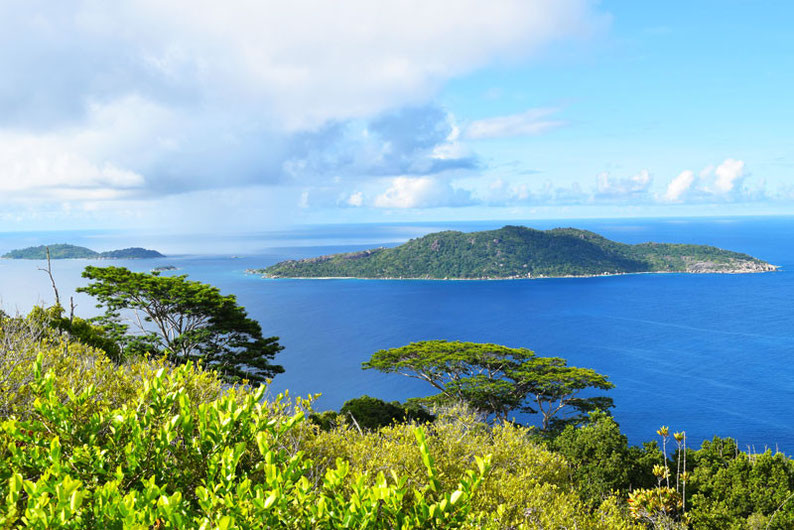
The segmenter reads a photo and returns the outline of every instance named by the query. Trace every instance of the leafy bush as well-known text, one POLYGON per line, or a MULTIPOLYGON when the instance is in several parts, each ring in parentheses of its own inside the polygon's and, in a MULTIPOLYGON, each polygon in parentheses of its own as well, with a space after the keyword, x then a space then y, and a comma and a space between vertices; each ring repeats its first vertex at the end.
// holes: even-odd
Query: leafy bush
MULTIPOLYGON (((504 423, 491 427, 481 421, 477 414, 461 405, 440 411, 435 422, 427 426, 427 448, 436 465, 438 481, 443 489, 454 488, 458 477, 472 464, 475 454, 490 454, 492 467, 471 501, 472 512, 481 514, 479 521, 482 528, 566 528, 610 529, 634 527, 616 501, 607 509, 589 510, 581 501, 573 488, 570 469, 564 458, 549 451, 533 440, 533 429, 504 423)), ((421 484, 425 475, 419 452, 412 439, 413 424, 398 423, 373 431, 359 431, 349 424, 344 423, 329 431, 310 429, 300 433, 300 446, 316 464, 319 471, 332 467, 337 457, 350 462, 351 466, 371 476, 395 470, 412 486, 421 484)))
POLYGON ((641 448, 629 445, 626 436, 621 433, 615 420, 604 412, 591 413, 588 423, 578 429, 568 425, 551 443, 551 447, 565 457, 571 465, 574 482, 583 499, 592 506, 596 506, 617 492, 624 496, 633 489, 653 487, 656 483, 652 471, 652 466, 660 461, 662 454, 654 444, 641 448))
MULTIPOLYGON (((44 370, 52 373, 56 395, 63 401, 69 400, 69 389, 78 392, 89 386, 94 386, 94 404, 104 403, 111 407, 120 407, 133 401, 144 379, 151 378, 160 368, 170 372, 172 366, 163 359, 134 358, 120 364, 113 362, 103 351, 76 340, 74 336, 59 329, 59 311, 35 308, 25 317, 0 317, 0 418, 14 415, 20 418, 26 418, 34 411, 33 404, 36 397, 32 391, 32 386, 35 362, 38 356, 44 370)), ((214 372, 200 369, 192 365, 185 371, 184 387, 187 393, 195 403, 201 403, 218 398, 223 388, 222 382, 214 372)), ((83 413, 89 417, 94 411, 89 406, 83 413)))
POLYGON ((264 386, 255 391, 232 388, 213 401, 197 405, 185 389, 185 382, 191 377, 188 365, 145 377, 131 402, 116 408, 97 395, 95 387, 67 388, 68 400, 63 400, 55 388, 56 378, 52 371, 43 373, 43 354, 36 360, 31 392, 35 397, 33 413, 26 419, 8 418, 0 426, 0 527, 24 525, 36 528, 133 528, 156 527, 235 528, 456 528, 478 517, 471 512, 471 498, 488 471, 489 458, 474 457, 475 467, 460 474, 454 488, 444 489, 422 430, 413 430, 420 462, 426 471, 423 482, 412 486, 392 471, 372 475, 351 469, 350 463, 339 457, 325 469, 320 481, 309 480, 314 463, 301 451, 291 452, 281 439, 303 419, 303 411, 289 412, 281 399, 263 405, 264 386))
POLYGON ((774 453, 770 450, 758 454, 739 451, 735 441, 729 438, 716 438, 704 442, 700 450, 692 453, 691 459, 694 463, 691 482, 691 519, 695 528, 712 529, 735 529, 752 527, 751 522, 757 527, 778 530, 794 528, 794 462, 781 452, 774 453))

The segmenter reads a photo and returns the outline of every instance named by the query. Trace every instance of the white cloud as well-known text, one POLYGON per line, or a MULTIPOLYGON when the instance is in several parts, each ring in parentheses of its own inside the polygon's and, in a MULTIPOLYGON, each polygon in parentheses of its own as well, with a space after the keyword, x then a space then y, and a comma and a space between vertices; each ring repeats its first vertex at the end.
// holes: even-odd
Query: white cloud
MULTIPOLYGON (((427 3, 419 0, 348 1, 297 0, 293 2, 182 0, 126 0, 110 3, 81 0, 53 4, 42 0, 0 3, 0 136, 6 144, 1 151, 0 201, 9 196, 12 185, 17 197, 31 199, 43 194, 57 199, 58 190, 79 188, 107 198, 177 194, 209 188, 288 183, 305 187, 312 175, 312 163, 303 153, 305 136, 351 120, 368 121, 380 114, 407 106, 423 106, 447 80, 500 60, 524 60, 554 40, 596 32, 606 21, 594 0, 442 0, 427 3)), ((426 175, 474 164, 455 134, 426 145, 399 144, 401 133, 387 123, 381 144, 362 142, 352 146, 331 145, 318 162, 336 157, 337 165, 363 175, 426 175), (388 172, 374 173, 381 159, 388 172)))
MULTIPOLYGON (((299 0, 282 3, 242 0, 220 3, 210 0, 180 0, 168 2, 140 0, 127 9, 132 25, 157 35, 148 57, 164 71, 184 75, 186 69, 208 84, 219 97, 241 97, 266 103, 290 128, 312 127, 327 120, 367 116, 394 106, 424 101, 443 81, 489 63, 495 58, 531 55, 548 42, 562 37, 590 32, 600 23, 589 0, 497 0, 486 3, 475 0, 440 1, 402 0, 324 2, 320 0, 299 0)), ((121 30, 129 30, 127 19, 111 15, 121 30)), ((108 6, 103 14, 107 18, 117 7, 108 6)))
POLYGON ((744 165, 744 161, 728 158, 714 170, 715 178, 713 184, 714 193, 723 194, 727 194, 733 192, 741 182, 745 176, 744 165))
POLYGON ((374 206, 378 208, 396 208, 394 209, 468 206, 474 204, 470 192, 460 189, 453 188, 449 183, 432 177, 397 177, 391 179, 389 188, 381 194, 375 197, 374 206))
POLYGON ((62 195, 65 201, 82 196, 113 198, 127 196, 145 185, 144 176, 107 160, 92 162, 90 154, 78 148, 73 140, 59 135, 41 135, 0 133, 0 197, 20 199, 32 196, 46 198, 62 195))
POLYGON ((477 196, 479 201, 490 206, 546 205, 561 205, 582 204, 592 201, 592 195, 584 191, 579 184, 575 182, 568 186, 563 186, 547 180, 534 189, 526 182, 510 182, 498 177, 490 182, 487 189, 477 196))
POLYGON ((539 109, 531 109, 523 113, 505 116, 489 118, 475 121, 470 124, 466 130, 466 137, 472 139, 488 139, 521 136, 536 135, 551 129, 564 125, 565 121, 545 119, 558 110, 540 107, 539 109))
POLYGON ((309 208, 310 204, 309 200, 310 194, 308 190, 303 190, 300 194, 298 202, 298 207, 302 209, 304 209, 309 208))
POLYGON ((684 170, 668 184, 663 200, 669 202, 680 202, 692 186, 695 181, 695 176, 693 171, 689 170, 684 170))
POLYGON ((355 207, 361 207, 364 202, 364 198, 363 193, 359 191, 360 192, 355 192, 350 195, 345 202, 347 205, 355 207))
POLYGON ((763 189, 752 191, 745 189, 742 185, 747 176, 744 161, 728 158, 718 165, 708 165, 698 172, 697 179, 693 170, 686 170, 682 172, 669 183, 665 192, 661 199, 666 202, 695 202, 755 200, 766 194, 763 189))
POLYGON ((630 177, 624 178, 617 178, 613 177, 607 172, 602 172, 597 175, 597 180, 596 195, 605 198, 624 198, 637 197, 646 194, 649 190, 653 180, 652 177, 647 169, 643 169, 638 173, 630 177))

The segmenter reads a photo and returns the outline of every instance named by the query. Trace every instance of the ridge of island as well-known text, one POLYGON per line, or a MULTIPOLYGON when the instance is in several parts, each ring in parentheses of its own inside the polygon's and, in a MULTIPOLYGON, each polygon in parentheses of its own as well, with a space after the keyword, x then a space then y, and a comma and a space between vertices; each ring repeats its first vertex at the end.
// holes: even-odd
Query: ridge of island
POLYGON ((751 273, 775 271, 778 267, 749 255, 704 245, 659 243, 626 244, 610 240, 594 232, 572 228, 558 228, 543 230, 508 225, 500 229, 466 233, 452 230, 428 234, 392 248, 381 247, 363 251, 335 254, 297 260, 287 260, 262 269, 250 269, 246 272, 269 278, 348 278, 375 279, 517 279, 555 277, 581 277, 638 273, 682 272, 687 273, 751 273))
POLYGON ((98 252, 85 247, 68 244, 53 244, 36 246, 13 250, 3 255, 3 259, 29 259, 34 260, 47 259, 47 248, 51 259, 146 259, 166 257, 158 251, 137 247, 133 247, 103 252, 98 252))

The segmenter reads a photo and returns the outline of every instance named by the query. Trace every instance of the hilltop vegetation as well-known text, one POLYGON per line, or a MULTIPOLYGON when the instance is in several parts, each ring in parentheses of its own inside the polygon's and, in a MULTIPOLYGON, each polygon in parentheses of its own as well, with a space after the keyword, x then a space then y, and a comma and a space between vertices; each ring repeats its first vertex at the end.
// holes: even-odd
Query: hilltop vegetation
POLYGON ((571 228, 560 228, 544 231, 518 226, 506 226, 497 230, 466 233, 455 231, 445 231, 414 239, 394 248, 382 248, 296 260, 284 261, 270 267, 249 271, 273 278, 291 277, 423 278, 438 279, 524 278, 596 275, 647 272, 758 272, 774 270, 774 266, 745 254, 699 245, 648 243, 632 245, 612 241, 592 232, 571 228))
POLYGON ((42 260, 47 259, 47 248, 51 259, 147 259, 165 257, 158 251, 137 247, 133 247, 103 252, 98 252, 85 247, 68 244, 54 244, 52 245, 43 245, 13 250, 3 255, 2 258, 11 259, 21 259, 42 260))
MULTIPOLYGON (((220 324, 229 324, 227 312, 195 313, 203 307, 237 303, 234 298, 180 276, 166 278, 110 267, 85 271, 94 282, 86 289, 110 311, 92 322, 65 313, 61 307, 35 308, 27 317, 0 314, 0 528, 134 528, 491 529, 579 528, 596 530, 687 529, 789 529, 794 527, 794 462, 781 452, 743 453, 732 438, 715 438, 692 450, 685 433, 661 427, 656 441, 632 447, 607 411, 612 401, 579 390, 606 390, 613 385, 592 370, 568 366, 564 359, 538 357, 532 351, 491 344, 427 341, 375 352, 365 368, 422 378, 441 392, 434 397, 389 403, 367 396, 349 400, 339 412, 313 413, 311 399, 288 399, 286 395, 265 398, 266 390, 243 381, 209 350, 244 351, 246 344, 220 324), (128 346, 140 337, 116 321, 117 312, 134 310, 129 300, 140 300, 165 335, 148 341, 156 356, 128 346), (518 409, 543 416, 541 428, 505 421, 503 411, 518 409), (570 410, 563 416, 548 413, 551 402, 570 410), (169 351, 181 346, 189 353, 174 358, 169 351)), ((232 308, 252 332, 259 326, 246 321, 243 308, 232 308)))
MULTIPOLYGON (((744 453, 732 439, 714 438, 695 450, 688 447, 685 434, 660 427, 658 442, 631 447, 614 419, 604 412, 592 412, 582 425, 567 425, 562 431, 543 434, 534 428, 501 421, 490 424, 460 404, 436 409, 434 417, 409 414, 405 409, 362 430, 355 416, 368 417, 368 409, 386 404, 370 398, 357 400, 323 428, 305 419, 311 412, 311 402, 281 395, 263 400, 264 387, 228 386, 214 371, 190 363, 175 367, 163 359, 133 358, 114 363, 101 351, 52 321, 60 318, 57 310, 36 309, 25 318, 0 315, 0 528, 204 528, 503 529, 580 528, 592 530, 690 529, 790 529, 794 524, 794 462, 782 453, 744 453)), ((92 327, 85 325, 81 337, 91 337, 92 327)))

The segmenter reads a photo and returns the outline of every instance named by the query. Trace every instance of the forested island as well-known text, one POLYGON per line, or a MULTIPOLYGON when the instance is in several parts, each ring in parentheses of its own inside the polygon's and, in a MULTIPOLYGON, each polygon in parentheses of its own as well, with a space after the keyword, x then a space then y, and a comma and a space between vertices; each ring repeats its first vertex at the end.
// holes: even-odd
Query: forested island
POLYGON ((54 244, 52 245, 43 245, 13 250, 3 255, 2 258, 9 259, 28 259, 35 260, 48 258, 47 253, 49 248, 49 259, 146 259, 166 257, 158 251, 137 247, 133 247, 117 250, 98 252, 85 247, 68 244, 54 244))
POLYGON ((572 228, 557 228, 543 231, 521 226, 506 226, 500 229, 476 232, 444 231, 417 238, 393 248, 381 248, 302 259, 284 261, 263 269, 252 269, 247 271, 270 278, 472 279, 510 279, 556 277, 568 277, 660 272, 708 273, 745 273, 775 271, 777 267, 749 255, 703 245, 656 243, 626 244, 613 241, 593 232, 572 228))

